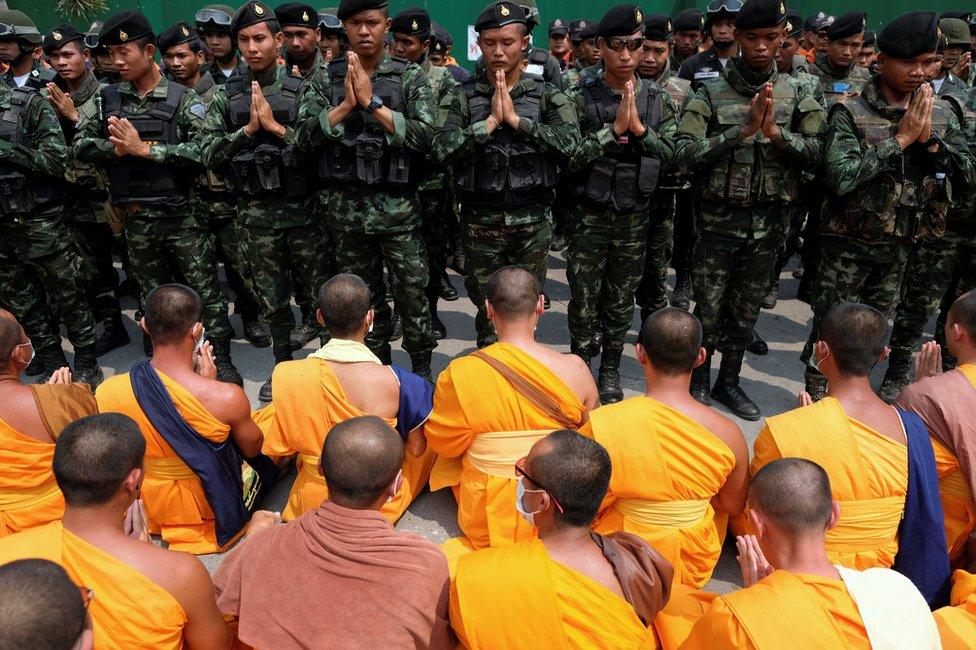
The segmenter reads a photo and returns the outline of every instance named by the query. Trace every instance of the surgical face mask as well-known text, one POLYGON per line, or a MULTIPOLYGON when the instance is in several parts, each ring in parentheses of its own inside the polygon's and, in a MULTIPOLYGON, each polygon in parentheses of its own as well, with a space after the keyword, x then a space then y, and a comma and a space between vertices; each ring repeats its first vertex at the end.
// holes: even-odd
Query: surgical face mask
POLYGON ((817 360, 815 356, 815 350, 813 355, 811 355, 811 365, 814 370, 819 373, 823 374, 820 368, 820 363, 829 356, 829 348, 828 353, 824 355, 823 359, 817 360))
POLYGON ((523 477, 519 476, 517 480, 517 487, 516 508, 519 513, 530 525, 535 526, 534 515, 542 511, 542 508, 532 512, 528 512, 524 509, 523 502, 524 495, 528 492, 544 492, 544 490, 529 490, 524 487, 523 477))
POLYGON ((196 342, 194 351, 199 352, 202 348, 205 341, 205 328, 202 327, 200 336, 197 342, 196 342))
MULTIPOLYGON (((403 480, 402 470, 398 472, 398 473, 392 485, 393 485, 394 495, 398 494, 402 488, 403 480)), ((387 499, 387 503, 391 502, 394 497, 390 495, 387 499)))
POLYGON ((15 349, 25 346, 30 346, 30 357, 25 365, 29 365, 35 359, 36 351, 30 339, 28 337, 28 342, 24 344, 20 344, 16 346, 15 345, 15 349))

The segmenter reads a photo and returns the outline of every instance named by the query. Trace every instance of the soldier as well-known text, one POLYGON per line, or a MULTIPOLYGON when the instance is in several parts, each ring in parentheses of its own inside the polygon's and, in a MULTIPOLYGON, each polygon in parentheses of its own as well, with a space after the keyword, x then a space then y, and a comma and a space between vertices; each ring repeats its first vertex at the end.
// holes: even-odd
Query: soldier
POLYGON ((872 75, 877 73, 873 69, 877 58, 876 43, 876 31, 866 29, 864 33, 864 39, 862 43, 862 48, 858 58, 858 65, 862 67, 867 68, 872 75))
POLYGON ((302 105, 302 122, 297 141, 319 159, 314 167, 325 188, 326 213, 336 242, 337 268, 361 276, 370 287, 375 315, 374 330, 366 336, 367 345, 385 364, 391 361, 390 337, 393 331, 390 305, 386 302, 383 267, 389 272, 397 311, 403 322, 403 349, 410 354, 413 372, 431 380, 431 351, 436 347, 426 292, 429 274, 420 228, 421 218, 415 190, 422 175, 423 154, 429 152, 436 107, 422 68, 383 52, 383 38, 390 25, 387 0, 343 0, 337 11, 352 45, 345 60, 335 60, 312 79, 302 105))
POLYGON ((302 3, 291 2, 280 5, 275 11, 284 41, 285 64, 290 73, 294 75, 296 68, 300 77, 307 79, 325 63, 319 48, 320 33, 318 25, 319 21, 317 12, 310 6, 302 3))
POLYGON ((970 184, 975 165, 958 118, 950 104, 933 96, 931 85, 925 83, 927 69, 935 59, 938 40, 938 16, 933 12, 908 12, 891 21, 879 34, 879 75, 868 81, 858 96, 835 104, 830 112, 825 145, 826 182, 829 193, 821 224, 821 260, 815 292, 813 327, 801 358, 806 365, 806 389, 815 400, 825 394, 826 382, 811 354, 819 333, 819 323, 830 307, 840 302, 862 302, 890 314, 898 299, 905 267, 913 243, 924 237, 941 238, 953 188, 970 184))
POLYGON ((817 54, 808 72, 819 78, 828 109, 841 99, 857 95, 870 77, 868 70, 857 64, 863 41, 863 35, 866 25, 866 15, 858 10, 841 15, 825 28, 826 53, 817 54))
MULTIPOLYGON (((542 77, 545 81, 563 89, 568 87, 562 76, 560 62, 545 49, 533 46, 531 38, 527 43, 524 55, 526 62, 525 72, 542 77)), ((540 24, 540 15, 535 0, 523 0, 519 5, 520 9, 525 15, 529 34, 540 24)), ((481 76, 485 68, 485 63, 483 55, 477 61, 475 65, 475 76, 481 76)))
MULTIPOLYGON (((65 219, 81 250, 85 264, 84 277, 88 299, 96 319, 104 328, 96 343, 96 354, 100 356, 129 343, 130 339, 122 322, 118 293, 118 276, 113 264, 114 237, 106 209, 108 197, 105 173, 94 165, 83 163, 72 157, 67 163, 64 208, 65 219)), ((94 97, 102 87, 88 67, 90 52, 84 44, 85 35, 69 24, 60 24, 44 36, 43 49, 57 73, 55 81, 47 85, 47 98, 57 113, 62 132, 70 151, 80 121, 96 118, 94 97)))
POLYGON ((487 70, 461 85, 463 90, 441 107, 433 145, 442 164, 455 164, 457 189, 461 205, 462 238, 467 256, 466 288, 478 311, 476 322, 478 347, 484 347, 497 339, 486 313, 484 293, 489 276, 500 267, 518 265, 532 272, 541 283, 546 277, 551 230, 550 213, 560 165, 566 163, 581 139, 574 106, 564 93, 538 76, 523 72, 522 50, 527 46, 528 34, 525 15, 514 2, 506 0, 489 5, 478 17, 475 27, 487 70))
POLYGON ((798 54, 800 46, 802 31, 802 19, 796 12, 788 10, 787 14, 786 35, 776 52, 775 57, 778 73, 787 74, 799 79, 801 74, 808 75, 803 79, 812 79, 819 91, 820 85, 819 79, 809 74, 810 64, 803 55, 798 54))
POLYGON ((3 74, 3 83, 12 88, 25 87, 36 90, 41 90, 56 77, 52 70, 43 66, 35 56, 35 52, 42 43, 42 37, 35 24, 27 15, 19 10, 0 10, 0 61, 8 67, 3 74))
POLYGON ((451 56, 451 50, 453 41, 449 33, 439 23, 431 22, 432 30, 430 54, 430 59, 431 65, 439 67, 446 67, 453 77, 458 83, 462 83, 471 77, 471 73, 456 64, 451 56))
POLYGON ((557 18, 549 23, 548 29, 549 51, 551 55, 559 61, 561 70, 565 71, 571 66, 573 59, 569 38, 569 23, 562 18, 557 18))
POLYGON ((946 39, 942 62, 938 73, 930 80, 938 96, 955 94, 961 97, 968 93, 969 86, 965 80, 959 78, 954 72, 958 67, 968 66, 968 55, 970 51, 969 27, 965 21, 958 18, 944 17, 940 21, 940 30, 946 39))
POLYGON ((319 48, 325 64, 334 59, 343 57, 348 49, 349 43, 341 22, 335 14, 336 8, 323 8, 318 11, 318 26, 320 35, 319 48))
POLYGON ((122 80, 118 73, 117 67, 108 52, 108 50, 104 45, 100 45, 98 41, 98 36, 103 24, 103 21, 94 21, 91 25, 85 37, 85 44, 91 52, 93 67, 93 72, 100 83, 107 84, 119 83, 122 80))
MULTIPOLYGON (((601 403, 615 403, 624 399, 618 374, 625 336, 633 320, 634 292, 641 277, 650 222, 651 197, 660 175, 674 164, 675 107, 667 92, 637 76, 644 48, 644 17, 637 5, 617 5, 606 13, 597 26, 598 42, 602 52, 603 74, 589 76, 570 92, 581 126, 582 140, 568 166, 575 173, 574 204, 568 215, 572 224, 567 273, 571 296, 568 315, 572 351, 589 364, 602 346, 598 382, 601 403)), ((654 220, 668 220, 668 213, 656 212, 654 220)), ((659 263, 666 264, 666 255, 659 255, 659 263)), ((662 17, 670 28, 670 17, 662 17)))
POLYGON ((211 62, 204 67, 204 71, 210 73, 215 82, 219 85, 223 85, 241 63, 237 55, 234 40, 231 36, 231 21, 234 14, 234 9, 228 5, 212 4, 204 7, 195 14, 195 25, 210 54, 211 62))
POLYGON ((744 350, 751 344, 761 302, 768 290, 772 263, 779 251, 788 218, 786 205, 797 198, 800 170, 818 165, 823 150, 818 135, 824 119, 823 109, 807 88, 791 77, 778 74, 773 57, 785 34, 786 8, 780 0, 748 0, 735 17, 735 30, 742 57, 733 59, 718 78, 705 80, 686 102, 677 135, 678 157, 681 171, 698 173, 693 192, 701 198, 696 208, 696 240, 694 267, 696 312, 703 325, 703 344, 709 355, 693 374, 691 390, 694 397, 707 405, 712 351, 723 352, 719 375, 711 395, 745 420, 758 420, 761 411, 738 385, 744 350))
POLYGON ((701 11, 695 8, 682 10, 674 19, 673 24, 674 35, 670 58, 670 66, 676 75, 682 63, 692 56, 698 53, 701 42, 705 19, 701 11))
POLYGON ((690 81, 694 91, 706 80, 719 78, 730 58, 736 56, 739 51, 735 36, 734 20, 742 6, 741 0, 713 0, 707 5, 704 22, 704 30, 711 38, 711 46, 706 50, 691 56, 682 63, 678 73, 680 78, 690 81))

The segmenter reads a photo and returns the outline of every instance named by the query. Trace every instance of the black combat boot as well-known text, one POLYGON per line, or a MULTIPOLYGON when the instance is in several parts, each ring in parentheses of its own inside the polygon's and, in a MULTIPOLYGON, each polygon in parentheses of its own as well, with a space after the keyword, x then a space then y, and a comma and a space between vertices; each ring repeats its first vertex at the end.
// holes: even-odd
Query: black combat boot
POLYGON ((821 373, 808 365, 804 372, 805 392, 809 395, 813 402, 817 402, 827 396, 828 383, 826 377, 821 373))
POLYGON ((779 279, 777 279, 767 294, 763 299, 761 305, 763 309, 771 310, 775 308, 777 304, 780 284, 779 279))
POLYGON ((130 343, 130 338, 125 328, 120 315, 116 314, 104 322, 103 327, 103 332, 96 341, 95 346, 95 352, 97 356, 101 356, 117 348, 122 347, 130 343))
POLYGON ((676 279, 676 285, 670 300, 670 306, 687 310, 690 308, 690 303, 693 292, 691 277, 689 273, 683 273, 680 277, 676 279))
POLYGON ((460 275, 464 276, 466 273, 466 254, 462 245, 459 237, 458 237, 454 247, 451 263, 450 263, 449 267, 460 275))
MULTIPOLYGON (((275 365, 282 362, 292 360, 292 351, 289 343, 286 342, 284 345, 278 344, 274 344, 273 351, 275 361, 275 365)), ((272 389, 272 376, 261 386, 259 393, 259 400, 263 402, 269 402, 273 400, 272 389)))
POLYGON ((879 390, 879 395, 883 401, 889 404, 893 403, 908 384, 911 367, 911 356, 898 353, 893 353, 889 358, 889 364, 879 390))
POLYGON ((243 379, 231 360, 229 341, 211 341, 217 373, 217 378, 219 381, 236 384, 243 387, 243 379))
POLYGON ((761 338, 758 334, 754 332, 754 338, 752 343, 748 346, 747 350, 751 353, 759 356, 763 356, 769 354, 769 348, 767 342, 761 338))
POLYGON ((29 364, 28 369, 35 365, 35 370, 40 369, 31 376, 38 376, 37 383, 46 383, 54 372, 60 368, 69 366, 62 348, 58 345, 49 346, 51 347, 36 351, 34 360, 29 364))
POLYGON ((598 376, 598 390, 601 404, 610 404, 620 402, 623 398, 623 392, 620 383, 619 366, 623 350, 603 348, 598 376))
POLYGON ((75 382, 89 384, 93 390, 103 381, 104 376, 98 364, 94 344, 90 345, 77 347, 75 351, 75 364, 71 379, 75 382))
POLYGON ((250 317, 246 318, 242 316, 242 323, 243 337, 253 346, 259 348, 269 347, 272 342, 269 330, 257 317, 250 317))
POLYGON ((446 271, 442 271, 440 276, 439 297, 447 301, 455 301, 459 299, 459 294, 452 284, 446 271))
POLYGON ((313 323, 308 319, 303 319, 301 323, 293 329, 290 335, 290 346, 293 351, 303 348, 307 344, 319 335, 319 327, 317 323, 313 323))
POLYGON ((431 370, 431 365, 432 351, 424 351, 410 354, 412 372, 429 382, 434 383, 431 370))
POLYGON ((435 340, 442 340, 446 338, 447 334, 447 327, 439 317, 437 307, 438 298, 435 296, 428 299, 432 328, 435 340))
POLYGON ((388 339, 389 342, 393 342, 402 338, 403 332, 402 320, 396 310, 393 310, 392 315, 392 326, 391 333, 388 339))
POLYGON ((741 418, 750 421, 757 421, 760 417, 760 409, 744 392, 739 385, 739 378, 744 354, 744 350, 723 352, 718 376, 715 385, 712 390, 711 397, 726 406, 741 418))
POLYGON ((706 406, 710 406, 711 402, 709 397, 710 383, 710 372, 712 356, 712 351, 707 351, 706 357, 702 364, 693 370, 690 385, 690 395, 697 401, 706 406))

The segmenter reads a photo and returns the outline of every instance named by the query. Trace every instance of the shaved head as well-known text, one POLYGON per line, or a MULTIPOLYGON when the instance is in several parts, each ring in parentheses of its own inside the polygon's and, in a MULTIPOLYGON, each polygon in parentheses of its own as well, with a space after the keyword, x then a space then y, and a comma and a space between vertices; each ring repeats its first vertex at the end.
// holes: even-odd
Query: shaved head
POLYGON ((196 323, 201 322, 203 309, 202 300, 196 291, 184 285, 175 283, 162 285, 150 291, 147 297, 144 311, 145 315, 145 326, 154 344, 171 345, 177 343, 186 337, 196 323))
POLYGON ((639 332, 639 341, 644 350, 651 365, 655 369, 666 375, 679 375, 689 373, 693 370, 701 347, 702 335, 702 327, 697 318, 688 311, 672 307, 667 307, 656 311, 647 318, 639 332))
POLYGON ((16 320, 0 317, 0 368, 6 368, 11 361, 11 357, 16 346, 24 342, 24 334, 21 327, 16 320))
POLYGON ((858 303, 839 303, 829 310, 821 325, 819 338, 827 344, 834 355, 838 370, 848 376, 868 376, 881 357, 887 341, 887 319, 881 312, 870 306, 858 303))
POLYGON ((958 297, 950 309, 948 317, 948 322, 959 325, 964 330, 965 330, 970 338, 976 341, 976 290, 972 290, 958 297))
POLYGON ((749 483, 748 498, 750 506, 760 511, 782 533, 799 536, 825 532, 831 520, 833 504, 829 477, 822 467, 811 461, 799 458, 783 458, 769 463, 759 470, 749 483))
POLYGON ((53 474, 68 506, 87 506, 107 504, 118 493, 127 477, 133 470, 142 467, 146 446, 144 437, 133 419, 123 414, 110 412, 88 416, 75 421, 65 427, 57 438, 53 461, 53 474))
POLYGON ((537 303, 541 292, 541 287, 536 277, 528 271, 520 267, 508 266, 498 270, 491 275, 486 286, 485 296, 496 314, 507 320, 517 320, 531 317, 535 312, 537 303))
POLYGON ((330 500, 341 506, 357 509, 365 508, 375 503, 391 485, 402 467, 404 456, 404 446, 400 435, 381 418, 374 416, 362 416, 343 421, 332 428, 326 437, 321 456, 321 468, 328 488, 330 500))
POLYGON ((534 445, 526 464, 526 469, 564 509, 563 513, 555 512, 556 520, 569 526, 589 526, 595 518, 608 488, 611 472, 611 462, 608 452, 598 443, 572 430, 556 430, 534 445))
POLYGON ((332 336, 347 337, 356 333, 360 328, 371 306, 371 294, 368 286, 361 277, 353 274, 343 273, 333 277, 323 284, 318 295, 318 303, 324 323, 332 336))
POLYGON ((61 566, 45 559, 26 559, 11 562, 0 566, 0 650, 17 650, 27 648, 50 650, 71 650, 85 626, 86 612, 80 591, 61 566))

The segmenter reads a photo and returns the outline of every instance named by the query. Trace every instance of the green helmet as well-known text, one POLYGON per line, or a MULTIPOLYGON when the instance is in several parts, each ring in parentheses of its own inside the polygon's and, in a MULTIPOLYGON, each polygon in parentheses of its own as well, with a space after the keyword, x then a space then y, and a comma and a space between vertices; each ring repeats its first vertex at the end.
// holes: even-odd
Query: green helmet
POLYGON ((225 32, 230 33, 230 27, 235 11, 231 6, 220 4, 210 4, 201 8, 195 15, 195 25, 199 31, 204 31, 225 32))
POLYGON ((0 10, 0 39, 13 38, 25 41, 33 46, 41 45, 43 38, 36 25, 31 18, 21 11, 20 10, 0 10))
POLYGON ((525 12, 527 20, 527 25, 530 32, 541 23, 541 17, 535 0, 518 0, 518 4, 525 12))

